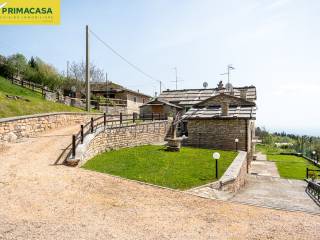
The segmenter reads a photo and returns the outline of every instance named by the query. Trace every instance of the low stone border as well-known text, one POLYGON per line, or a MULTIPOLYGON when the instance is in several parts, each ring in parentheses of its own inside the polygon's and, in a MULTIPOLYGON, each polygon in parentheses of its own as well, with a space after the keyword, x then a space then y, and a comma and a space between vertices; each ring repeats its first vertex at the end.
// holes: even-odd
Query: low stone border
POLYGON ((78 166, 82 166, 88 160, 101 153, 112 150, 115 150, 128 147, 133 147, 142 145, 151 144, 157 143, 163 141, 167 135, 170 128, 170 120, 162 120, 160 121, 156 121, 144 123, 124 125, 120 125, 104 128, 103 126, 99 128, 93 133, 87 135, 84 139, 83 143, 78 145, 76 149, 76 154, 74 158, 70 158, 66 160, 67 165, 78 166))
POLYGON ((236 192, 243 186, 244 186, 246 182, 247 170, 247 152, 241 151, 239 151, 239 153, 224 174, 220 179, 220 189, 225 191, 236 192))
POLYGON ((209 187, 218 190, 226 191, 235 193, 236 192, 243 186, 244 186, 246 182, 248 158, 247 153, 248 152, 240 151, 236 157, 228 168, 220 179, 217 181, 196 187, 188 190, 188 191, 193 190, 201 189, 202 188, 209 187))
POLYGON ((10 142, 14 142, 18 139, 37 135, 50 129, 54 129, 60 127, 66 126, 77 123, 84 123, 89 121, 91 117, 97 117, 97 115, 101 115, 101 113, 70 112, 56 112, 54 113, 36 114, 32 115, 3 118, 0 119, 0 143, 10 142))

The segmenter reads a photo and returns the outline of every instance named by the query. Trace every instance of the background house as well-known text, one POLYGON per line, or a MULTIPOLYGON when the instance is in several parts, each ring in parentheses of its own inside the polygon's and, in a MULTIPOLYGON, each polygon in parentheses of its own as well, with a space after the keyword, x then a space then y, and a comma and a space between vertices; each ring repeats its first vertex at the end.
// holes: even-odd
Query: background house
POLYGON ((134 91, 126 88, 118 84, 111 82, 96 82, 91 84, 91 89, 92 97, 97 103, 99 109, 107 113, 112 114, 117 114, 121 112, 125 114, 139 113, 140 110, 139 107, 150 100, 151 98, 150 96, 142 93, 138 91, 134 91))
POLYGON ((184 108, 166 101, 162 100, 158 98, 156 98, 140 106, 140 115, 151 115, 152 113, 164 115, 169 116, 174 116, 180 111, 184 108))

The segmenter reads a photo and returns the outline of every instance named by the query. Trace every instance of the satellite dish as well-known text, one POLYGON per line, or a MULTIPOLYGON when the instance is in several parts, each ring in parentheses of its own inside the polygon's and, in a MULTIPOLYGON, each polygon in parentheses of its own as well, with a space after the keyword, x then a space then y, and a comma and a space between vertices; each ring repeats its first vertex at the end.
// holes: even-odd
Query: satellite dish
POLYGON ((203 85, 204 88, 207 88, 208 87, 208 83, 206 82, 204 82, 203 85))
POLYGON ((227 83, 225 86, 227 92, 233 92, 233 87, 231 83, 227 83))

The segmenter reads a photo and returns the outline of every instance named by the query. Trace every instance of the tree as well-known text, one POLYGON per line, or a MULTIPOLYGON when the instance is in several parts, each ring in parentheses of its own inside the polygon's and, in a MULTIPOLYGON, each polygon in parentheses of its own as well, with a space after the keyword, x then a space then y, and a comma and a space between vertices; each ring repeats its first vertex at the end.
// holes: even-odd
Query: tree
POLYGON ((38 65, 37 67, 37 63, 33 56, 32 56, 28 63, 31 68, 36 69, 37 69, 38 65))
POLYGON ((12 73, 12 75, 23 75, 28 67, 27 60, 25 56, 22 54, 18 53, 12 55, 7 58, 7 63, 12 73))
MULTIPOLYGON (((77 63, 73 62, 70 66, 69 71, 69 77, 72 78, 73 78, 79 81, 85 81, 85 77, 86 71, 85 63, 83 61, 79 63, 77 63)), ((104 72, 103 70, 94 65, 95 64, 90 63, 90 81, 96 82, 100 82, 105 81, 104 72)))

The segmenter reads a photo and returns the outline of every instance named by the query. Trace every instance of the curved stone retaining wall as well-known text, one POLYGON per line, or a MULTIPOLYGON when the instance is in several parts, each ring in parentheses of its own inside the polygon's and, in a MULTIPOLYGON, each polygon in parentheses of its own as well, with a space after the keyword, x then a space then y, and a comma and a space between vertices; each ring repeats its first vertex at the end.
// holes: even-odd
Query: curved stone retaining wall
POLYGON ((237 156, 225 172, 223 176, 220 178, 219 183, 220 190, 232 192, 237 192, 241 187, 245 185, 246 181, 247 172, 248 166, 248 159, 247 152, 241 151, 240 150, 237 156))
POLYGON ((0 142, 13 142, 18 139, 25 137, 34 136, 40 133, 44 132, 48 130, 70 125, 77 123, 84 123, 89 121, 91 117, 97 117, 102 114, 89 113, 78 113, 63 112, 59 113, 54 113, 40 114, 7 118, 0 118, 0 142))
POLYGON ((84 143, 78 146, 76 152, 75 160, 79 160, 79 166, 83 165, 86 161, 99 154, 106 151, 115 150, 122 148, 131 147, 142 145, 152 144, 160 142, 163 142, 170 128, 170 123, 167 119, 163 121, 157 121, 145 123, 136 124, 132 124, 127 126, 119 126, 105 129, 103 128, 98 129, 95 133, 89 135, 85 137, 84 143))

